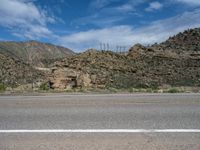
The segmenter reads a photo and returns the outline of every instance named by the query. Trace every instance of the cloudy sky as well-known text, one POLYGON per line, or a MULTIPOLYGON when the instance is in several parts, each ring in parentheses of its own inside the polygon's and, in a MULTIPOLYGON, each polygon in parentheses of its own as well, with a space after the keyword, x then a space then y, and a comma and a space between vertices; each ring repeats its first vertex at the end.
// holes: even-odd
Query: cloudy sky
POLYGON ((19 41, 36 40, 65 46, 78 52, 90 48, 99 48, 100 43, 109 43, 110 47, 114 49, 117 46, 124 46, 128 47, 136 43, 148 44, 152 44, 156 42, 161 42, 165 40, 170 36, 189 28, 200 27, 200 0, 0 0, 0 40, 8 41, 12 40, 19 41))

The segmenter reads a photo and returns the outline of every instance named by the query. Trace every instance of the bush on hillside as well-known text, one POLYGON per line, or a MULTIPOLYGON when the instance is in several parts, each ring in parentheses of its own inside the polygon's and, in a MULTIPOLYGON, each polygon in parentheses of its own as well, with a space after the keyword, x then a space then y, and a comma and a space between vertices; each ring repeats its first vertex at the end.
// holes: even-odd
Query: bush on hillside
POLYGON ((50 87, 48 83, 42 83, 39 88, 41 90, 46 91, 50 90, 50 87))
POLYGON ((0 83, 0 92, 4 92, 6 90, 6 86, 2 83, 0 83))

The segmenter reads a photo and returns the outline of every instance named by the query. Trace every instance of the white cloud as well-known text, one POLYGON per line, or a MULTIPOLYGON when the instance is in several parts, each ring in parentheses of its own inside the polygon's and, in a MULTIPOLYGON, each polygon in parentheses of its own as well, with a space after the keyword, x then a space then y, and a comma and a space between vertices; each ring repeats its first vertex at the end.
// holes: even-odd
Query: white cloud
POLYGON ((145 3, 146 0, 128 0, 126 3, 118 7, 115 7, 122 11, 127 12, 127 11, 131 11, 135 10, 137 6, 143 3, 145 3))
POLYGON ((124 5, 117 7, 116 10, 124 12, 130 11, 134 10, 133 6, 129 4, 124 4, 124 5))
POLYGON ((141 4, 145 2, 145 0, 126 0, 121 4, 111 5, 109 4, 114 3, 121 0, 94 0, 90 5, 91 14, 90 15, 79 18, 72 21, 71 24, 76 25, 86 25, 90 24, 94 25, 98 27, 105 27, 112 26, 121 21, 128 18, 129 17, 137 16, 137 17, 142 15, 136 11, 136 7, 141 4))
POLYGON ((18 34, 19 35, 24 36, 30 38, 39 38, 39 37, 48 35, 52 34, 46 26, 47 23, 51 23, 55 21, 54 18, 47 16, 47 14, 44 10, 40 10, 32 1, 28 0, 0 0, 0 25, 8 28, 12 32, 16 35, 18 34))
POLYGON ((198 5, 199 7, 200 3, 200 0, 175 0, 175 1, 183 3, 190 5, 195 5, 193 6, 198 5))
POLYGON ((80 51, 84 50, 88 48, 97 48, 99 47, 99 43, 104 42, 114 46, 119 45, 128 45, 126 46, 132 45, 137 43, 148 44, 152 44, 156 42, 161 42, 165 40, 170 36, 189 28, 200 27, 200 10, 196 10, 191 12, 187 12, 181 15, 176 16, 168 19, 156 21, 144 27, 135 28, 130 26, 116 26, 108 28, 99 29, 76 33, 73 34, 60 37, 59 42, 61 44, 64 46, 80 51))
POLYGON ((105 7, 111 3, 116 2, 121 0, 93 0, 90 5, 90 8, 94 10, 96 9, 100 9, 105 7))
POLYGON ((132 31, 131 27, 127 26, 117 26, 115 27, 107 28, 96 30, 90 30, 85 32, 81 32, 77 33, 67 36, 61 38, 60 41, 63 44, 65 44, 65 46, 72 47, 75 49, 81 50, 82 49, 96 47, 100 44, 98 43, 104 42, 112 44, 115 44, 116 41, 119 44, 130 44, 129 41, 131 40, 125 38, 128 37, 129 37, 132 31))
MULTIPOLYGON (((86 25, 90 24, 94 25, 98 27, 113 26, 113 25, 122 20, 126 17, 125 16, 121 14, 122 15, 110 15, 106 12, 100 12, 100 14, 95 14, 88 16, 77 19, 71 22, 72 25, 78 25, 76 26, 82 25, 86 25)), ((111 10, 110 13, 112 13, 111 10)))
POLYGON ((163 6, 162 4, 156 1, 157 2, 152 2, 150 3, 148 8, 144 9, 147 11, 152 11, 161 9, 163 6))

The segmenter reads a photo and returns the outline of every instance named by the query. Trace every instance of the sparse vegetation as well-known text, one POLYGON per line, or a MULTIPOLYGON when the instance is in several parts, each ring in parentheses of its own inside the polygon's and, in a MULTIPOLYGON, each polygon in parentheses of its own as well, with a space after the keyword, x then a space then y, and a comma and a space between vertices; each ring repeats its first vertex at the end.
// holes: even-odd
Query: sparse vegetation
POLYGON ((175 88, 171 88, 166 92, 171 93, 180 93, 181 91, 179 89, 175 88))
POLYGON ((119 90, 115 88, 110 87, 109 89, 108 87, 108 91, 112 93, 117 93, 119 90))
POLYGON ((130 88, 127 90, 131 93, 157 93, 160 91, 156 88, 130 88))
POLYGON ((39 89, 43 91, 47 91, 50 90, 50 87, 48 83, 42 83, 39 88, 39 89))
POLYGON ((0 92, 4 92, 6 90, 6 86, 2 83, 0 83, 0 92))

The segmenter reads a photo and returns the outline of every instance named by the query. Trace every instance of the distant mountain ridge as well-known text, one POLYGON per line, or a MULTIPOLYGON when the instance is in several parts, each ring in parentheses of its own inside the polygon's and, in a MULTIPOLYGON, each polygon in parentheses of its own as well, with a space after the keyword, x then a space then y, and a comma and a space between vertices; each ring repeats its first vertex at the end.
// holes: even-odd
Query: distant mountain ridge
POLYGON ((49 62, 48 61, 66 57, 74 54, 75 53, 71 50, 67 48, 59 46, 56 46, 52 44, 44 43, 36 41, 20 42, 14 42, 10 41, 12 42, 0 42, 0 53, 5 54, 15 59, 21 60, 25 62, 34 66, 40 67, 44 67, 46 65, 45 62, 49 62))

